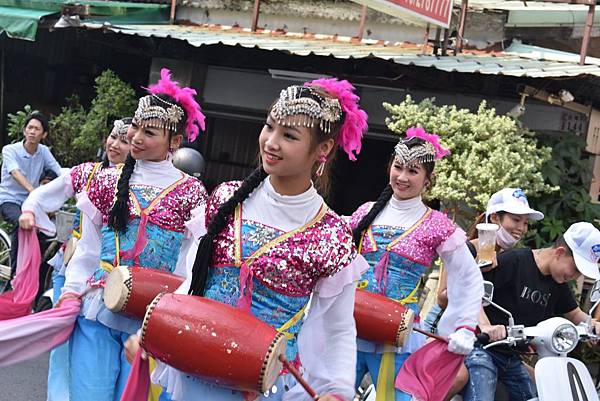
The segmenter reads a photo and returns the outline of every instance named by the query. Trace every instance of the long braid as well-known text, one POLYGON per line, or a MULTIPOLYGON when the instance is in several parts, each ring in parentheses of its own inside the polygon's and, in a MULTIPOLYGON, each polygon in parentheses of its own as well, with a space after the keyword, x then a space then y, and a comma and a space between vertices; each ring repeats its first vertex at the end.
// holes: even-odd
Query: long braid
POLYGON ((105 169, 109 167, 110 163, 107 153, 106 152, 103 156, 101 163, 101 169, 105 169))
POLYGON ((192 270, 192 278, 189 293, 193 295, 198 295, 203 296, 210 266, 212 265, 212 259, 214 246, 214 242, 218 234, 226 227, 228 218, 234 213, 236 207, 245 200, 260 184, 267 177, 267 173, 260 166, 246 177, 239 188, 234 192, 233 196, 219 207, 217 212, 211 219, 207 227, 207 232, 203 237, 200 242, 192 270))
POLYGON ((359 246, 362 236, 365 230, 370 226, 377 216, 383 209, 386 205, 390 199, 393 193, 393 188, 388 184, 384 189, 379 196, 377 200, 371 209, 360 221, 357 226, 353 231, 353 239, 357 247, 359 246))
POLYGON ((117 185, 117 193, 115 202, 109 216, 109 226, 116 232, 124 232, 128 223, 129 215, 128 201, 129 195, 129 181, 134 170, 136 160, 129 154, 126 160, 117 185))

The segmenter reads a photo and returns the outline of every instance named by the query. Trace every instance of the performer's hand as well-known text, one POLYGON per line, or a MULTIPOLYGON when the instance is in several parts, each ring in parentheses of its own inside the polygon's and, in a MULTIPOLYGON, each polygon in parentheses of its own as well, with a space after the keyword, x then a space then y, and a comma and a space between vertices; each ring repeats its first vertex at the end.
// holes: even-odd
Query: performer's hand
POLYGON ((66 294, 62 294, 59 298, 58 301, 54 307, 57 308, 59 308, 66 299, 73 299, 78 297, 80 295, 73 293, 64 293, 66 294))
POLYGON ((18 220, 19 224, 19 227, 25 230, 30 230, 34 228, 35 224, 35 217, 33 213, 29 212, 23 212, 20 216, 18 220))
POLYGON ((448 346, 448 350, 453 353, 462 355, 466 355, 470 353, 473 348, 475 340, 476 339, 474 333, 470 330, 466 328, 461 328, 448 336, 449 341, 448 346))
POLYGON ((479 327, 482 332, 488 334, 490 338, 490 342, 501 341, 499 340, 505 339, 507 335, 505 326, 501 325, 492 325, 480 324, 479 327))
MULTIPOLYGON (((141 346, 140 344, 141 338, 136 334, 134 334, 129 337, 125 343, 125 352, 126 358, 130 363, 134 363, 133 362, 137 353, 141 346)), ((141 358, 146 360, 147 354, 142 350, 141 358)))

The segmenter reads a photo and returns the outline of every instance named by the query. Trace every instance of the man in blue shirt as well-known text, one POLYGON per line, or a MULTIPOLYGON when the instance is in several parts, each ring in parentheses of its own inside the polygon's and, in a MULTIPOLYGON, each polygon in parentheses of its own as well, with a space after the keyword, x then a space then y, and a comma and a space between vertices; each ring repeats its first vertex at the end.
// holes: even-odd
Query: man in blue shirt
POLYGON ((48 135, 49 126, 47 117, 40 113, 32 113, 25 119, 25 126, 23 130, 24 140, 20 142, 4 146, 2 150, 2 163, 0 187, 0 216, 6 221, 13 225, 11 249, 11 264, 13 275, 15 271, 18 242, 17 232, 18 228, 18 220, 21 213, 21 206, 31 191, 39 186, 39 182, 45 170, 50 170, 60 176, 60 166, 48 148, 41 143, 48 135))

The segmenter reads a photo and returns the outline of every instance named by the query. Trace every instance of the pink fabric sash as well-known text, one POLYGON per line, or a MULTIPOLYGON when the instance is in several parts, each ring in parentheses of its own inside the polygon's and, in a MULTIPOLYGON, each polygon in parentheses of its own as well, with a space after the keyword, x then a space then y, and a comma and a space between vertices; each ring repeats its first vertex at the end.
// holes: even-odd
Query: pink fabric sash
POLYGON ((385 251, 381 258, 378 262, 374 269, 374 277, 378 283, 379 294, 385 295, 387 290, 388 276, 388 267, 390 255, 390 251, 385 251))
POLYGON ((150 387, 150 383, 149 360, 141 358, 142 352, 141 346, 136 355, 123 393, 121 397, 121 401, 147 401, 150 387))
POLYGON ((140 265, 139 258, 148 243, 148 239, 146 229, 148 221, 148 216, 145 211, 142 211, 140 223, 138 227, 137 239, 133 247, 125 251, 121 251, 117 248, 116 252, 120 252, 120 258, 125 259, 132 260, 136 265, 140 265))
POLYGON ((395 381, 395 387, 406 393, 410 394, 416 399, 420 401, 443 401, 452 385, 464 360, 464 355, 452 353, 447 349, 447 343, 438 340, 434 340, 426 344, 408 357, 402 367, 395 381))
POLYGON ((62 303, 60 307, 15 319, 0 321, 0 367, 11 365, 38 356, 63 343, 69 338, 79 311, 81 302, 78 298, 67 298, 62 303))
POLYGON ((251 268, 245 263, 247 262, 242 262, 240 268, 240 293, 237 304, 237 308, 251 314, 251 306, 253 287, 253 272, 251 268))
POLYGON ((41 259, 39 244, 35 230, 25 230, 19 229, 18 234, 19 238, 18 245, 17 270, 15 278, 12 281, 13 290, 0 294, 0 320, 12 319, 27 315, 31 312, 32 305, 38 290, 39 270, 41 259))

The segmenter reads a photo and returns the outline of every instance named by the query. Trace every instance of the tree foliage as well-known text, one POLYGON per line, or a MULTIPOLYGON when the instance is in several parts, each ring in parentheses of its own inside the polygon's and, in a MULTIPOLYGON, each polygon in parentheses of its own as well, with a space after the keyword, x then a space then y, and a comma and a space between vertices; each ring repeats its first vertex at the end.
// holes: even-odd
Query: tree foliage
POLYGON ((418 103, 409 96, 399 105, 383 104, 392 115, 385 120, 389 129, 401 135, 411 126, 420 125, 429 132, 439 135, 443 144, 451 150, 451 155, 436 163, 435 175, 435 183, 428 196, 442 201, 460 222, 472 222, 476 214, 484 210, 491 195, 504 187, 522 187, 530 197, 555 191, 557 188, 546 182, 541 170, 543 165, 551 159, 551 148, 539 145, 533 133, 521 127, 518 122, 507 116, 498 115, 494 108, 488 108, 485 101, 481 103, 476 112, 451 106, 439 106, 434 103, 434 99, 425 99, 418 103))

